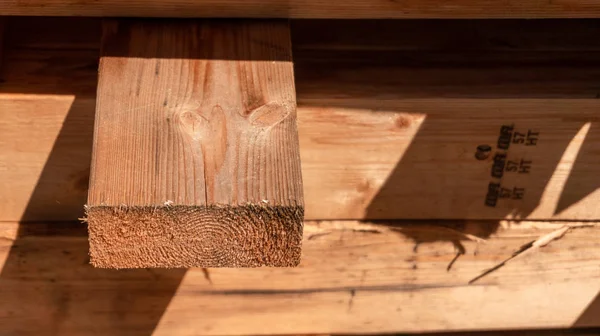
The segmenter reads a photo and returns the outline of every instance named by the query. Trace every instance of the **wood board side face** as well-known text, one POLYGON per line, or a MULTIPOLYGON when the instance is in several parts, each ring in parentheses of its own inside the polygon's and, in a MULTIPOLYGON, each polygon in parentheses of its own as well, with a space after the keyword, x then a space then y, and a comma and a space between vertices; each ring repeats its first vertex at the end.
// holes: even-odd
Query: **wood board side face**
POLYGON ((6 19, 2 17, 0 17, 0 67, 2 66, 3 50, 4 43, 4 39, 5 21, 6 19))
POLYGON ((425 99, 407 99, 390 102, 363 99, 364 108, 342 107, 315 107, 300 101, 300 129, 307 202, 307 216, 324 219, 350 218, 390 219, 397 218, 424 219, 428 218, 453 219, 551 218, 569 220, 598 218, 600 211, 594 203, 598 196, 599 179, 597 173, 599 135, 596 124, 600 105, 598 99, 457 99, 447 100, 425 99), (338 171, 335 179, 322 172, 326 169, 331 172, 338 171), (497 142, 508 137, 511 144, 497 142), (353 155, 343 153, 351 147, 353 155))
POLYGON ((414 0, 404 1, 374 0, 352 0, 341 2, 317 0, 289 1, 267 0, 154 0, 139 2, 112 0, 103 0, 78 2, 59 0, 5 0, 0 5, 0 13, 8 15, 62 16, 140 17, 205 17, 220 18, 225 17, 248 18, 339 18, 344 19, 427 18, 600 18, 600 7, 597 2, 590 0, 549 1, 527 0, 512 2, 481 0, 457 0, 450 3, 442 0, 430 0, 426 1, 414 0))
POLYGON ((192 269, 183 274, 181 270, 131 270, 118 272, 92 268, 87 263, 88 254, 85 227, 78 223, 0 223, 0 288, 3 294, 0 306, 3 333, 45 335, 52 329, 63 335, 101 334, 106 335, 154 334, 159 335, 246 335, 299 334, 398 333, 508 329, 600 327, 598 316, 600 286, 598 228, 575 229, 533 254, 516 260, 472 285, 467 284, 469 280, 511 255, 519 247, 561 227, 559 223, 532 222, 508 225, 489 238, 475 230, 494 223, 470 222, 460 230, 487 239, 485 244, 477 244, 456 232, 440 230, 439 222, 396 223, 392 226, 340 221, 306 223, 301 267, 293 269, 266 268, 252 269, 192 269), (466 252, 457 259, 449 272, 446 267, 457 255, 454 242, 460 243, 466 252))
POLYGON ((89 221, 92 263, 100 267, 142 267, 293 266, 299 262, 302 231, 303 203, 296 119, 296 108, 289 28, 287 22, 213 21, 172 21, 112 20, 104 22, 93 153, 87 211, 89 221))

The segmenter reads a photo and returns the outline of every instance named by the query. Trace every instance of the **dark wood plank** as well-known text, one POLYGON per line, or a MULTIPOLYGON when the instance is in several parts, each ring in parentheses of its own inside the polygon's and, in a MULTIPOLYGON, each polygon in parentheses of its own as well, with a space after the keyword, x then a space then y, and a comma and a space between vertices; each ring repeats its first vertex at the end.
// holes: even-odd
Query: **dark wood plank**
POLYGON ((400 1, 378 0, 352 0, 341 2, 321 0, 300 0, 290 1, 268 0, 160 0, 138 1, 102 0, 79 2, 60 0, 6 0, 0 3, 0 13, 7 15, 64 16, 151 17, 199 17, 274 18, 457 18, 595 18, 600 17, 600 5, 596 1, 582 0, 558 1, 522 0, 517 2, 480 0, 455 0, 450 3, 444 0, 414 0, 400 1))

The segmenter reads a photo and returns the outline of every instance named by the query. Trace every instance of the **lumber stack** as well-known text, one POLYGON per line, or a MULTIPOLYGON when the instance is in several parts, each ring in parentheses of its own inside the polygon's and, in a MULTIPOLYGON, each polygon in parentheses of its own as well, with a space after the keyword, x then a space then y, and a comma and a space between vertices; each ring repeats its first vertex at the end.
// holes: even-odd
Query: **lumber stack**
MULTIPOLYGON (((101 138, 119 137, 134 124, 137 113, 116 116, 122 107, 137 108, 136 83, 102 81, 107 66, 123 66, 113 76, 136 70, 144 82, 157 75, 151 65, 148 78, 144 69, 157 58, 137 56, 127 61, 118 59, 136 48, 113 51, 102 37, 102 20, 90 18, 8 18, 0 76, 0 182, 7 187, 0 190, 0 330, 8 334, 155 334, 159 335, 428 332, 469 330, 600 327, 600 290, 598 204, 598 80, 600 73, 598 27, 593 20, 507 21, 292 21, 290 28, 294 63, 299 147, 306 209, 302 240, 302 260, 297 268, 222 269, 218 268, 111 270, 90 267, 87 227, 74 221, 83 215, 91 172, 93 185, 99 186, 97 177, 117 167, 92 159, 94 129, 119 116, 118 128, 107 128, 101 138), (583 224, 533 252, 520 256, 469 285, 471 281, 525 246, 562 228, 566 224, 583 224), (98 77, 98 62, 101 51, 105 57, 98 77)), ((206 206, 208 198, 195 203, 173 197, 140 200, 143 194, 133 192, 108 206, 134 203, 169 206, 206 206)), ((132 185, 113 179, 111 190, 122 184, 119 194, 150 181, 131 173, 132 185)), ((131 142, 140 147, 122 148, 121 162, 146 165, 133 159, 145 142, 131 142)), ((176 57, 160 58, 161 67, 190 67, 176 57)), ((143 100, 162 105, 158 89, 139 93, 143 100)), ((100 204, 100 194, 92 190, 91 206, 100 204)), ((161 88, 162 77, 147 88, 161 88)))

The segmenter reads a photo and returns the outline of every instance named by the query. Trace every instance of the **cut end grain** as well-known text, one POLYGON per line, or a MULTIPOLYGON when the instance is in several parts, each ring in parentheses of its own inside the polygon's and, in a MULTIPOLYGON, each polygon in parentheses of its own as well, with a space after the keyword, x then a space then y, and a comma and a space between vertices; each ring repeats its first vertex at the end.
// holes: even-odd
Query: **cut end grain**
POLYGON ((297 266, 300 262, 304 209, 300 206, 268 206, 250 204, 241 206, 218 205, 204 206, 171 205, 151 206, 86 206, 90 246, 91 265, 101 268, 179 268, 202 267, 257 267, 262 266, 285 267, 297 266))

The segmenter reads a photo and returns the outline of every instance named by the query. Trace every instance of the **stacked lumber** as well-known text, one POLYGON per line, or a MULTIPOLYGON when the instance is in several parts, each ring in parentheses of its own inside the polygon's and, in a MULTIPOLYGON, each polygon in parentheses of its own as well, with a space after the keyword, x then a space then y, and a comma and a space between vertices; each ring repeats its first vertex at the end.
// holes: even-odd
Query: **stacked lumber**
POLYGON ((298 127, 306 212, 302 261, 297 269, 149 269, 114 271, 93 268, 89 264, 86 226, 73 222, 82 215, 88 193, 101 25, 98 19, 8 18, 0 76, 0 183, 7 188, 0 189, 0 330, 8 334, 237 334, 419 332, 453 330, 600 327, 600 278, 598 236, 600 228, 591 225, 573 229, 534 252, 515 259, 470 285, 470 281, 537 239, 562 229, 565 223, 594 224, 598 221, 598 143, 597 120, 600 67, 599 27, 592 21, 433 21, 293 21, 291 25, 298 108, 298 127), (504 157, 505 170, 493 170, 504 157), (508 132, 513 140, 503 149, 508 132), (34 29, 33 22, 48 29, 34 29))

